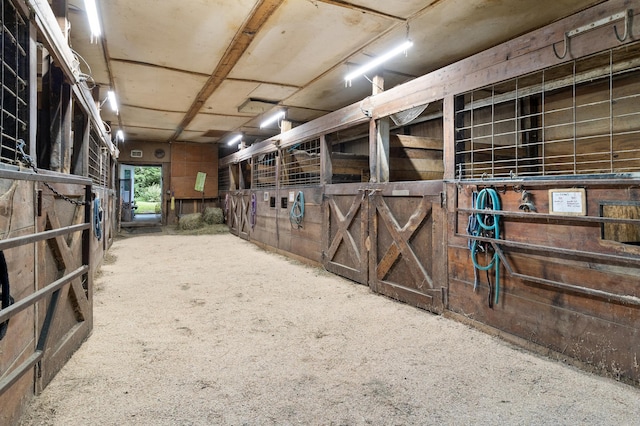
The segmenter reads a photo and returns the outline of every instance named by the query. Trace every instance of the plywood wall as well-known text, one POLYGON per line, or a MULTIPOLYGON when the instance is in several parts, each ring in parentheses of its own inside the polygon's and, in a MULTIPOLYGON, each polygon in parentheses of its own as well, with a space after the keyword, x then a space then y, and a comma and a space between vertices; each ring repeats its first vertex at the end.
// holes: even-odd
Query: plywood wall
POLYGON ((216 145, 208 144, 182 143, 173 143, 171 146, 171 162, 170 185, 173 196, 177 199, 198 199, 203 198, 203 194, 194 189, 198 172, 203 172, 207 174, 204 190, 204 198, 214 198, 218 196, 218 154, 216 145))

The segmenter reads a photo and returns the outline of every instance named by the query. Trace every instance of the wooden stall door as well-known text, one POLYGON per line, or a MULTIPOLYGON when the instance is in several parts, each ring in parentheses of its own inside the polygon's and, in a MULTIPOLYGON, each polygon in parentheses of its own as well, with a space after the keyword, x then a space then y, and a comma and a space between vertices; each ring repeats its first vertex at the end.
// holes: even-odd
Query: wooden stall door
POLYGON ((442 182, 437 182, 418 182, 411 184, 389 184, 380 190, 372 191, 369 200, 369 221, 370 249, 369 284, 372 290, 423 309, 442 314, 445 306, 446 284, 445 232, 446 226, 446 216, 441 205, 442 182))
POLYGON ((229 195, 230 205, 228 224, 231 233, 244 239, 249 239, 250 227, 249 217, 250 211, 250 201, 251 197, 249 191, 239 191, 229 195))
POLYGON ((240 198, 237 193, 228 193, 228 212, 227 223, 229 227, 230 232, 234 235, 239 236, 239 232, 241 215, 239 210, 238 205, 240 198))
POLYGON ((367 230, 368 202, 365 190, 358 186, 346 185, 327 186, 325 194, 324 209, 324 223, 322 262, 326 270, 345 277, 362 284, 367 284, 368 276, 368 263, 366 241, 368 234, 367 230))
MULTIPOLYGON (((92 329, 92 291, 90 274, 86 273, 79 276, 60 289, 60 293, 49 297, 38 303, 37 309, 39 320, 38 329, 43 334, 48 333, 47 347, 43 349, 44 354, 36 369, 36 391, 40 392, 49 382, 86 338, 92 329)), ((62 235, 38 243, 37 287, 40 289, 81 267, 88 262, 89 251, 88 240, 84 237, 86 231, 62 235)), ((39 187, 42 200, 36 223, 38 233, 84 224, 87 206, 73 204, 68 200, 83 201, 87 196, 84 186, 75 185, 53 184, 55 189, 70 200, 54 195, 44 184, 39 187)))

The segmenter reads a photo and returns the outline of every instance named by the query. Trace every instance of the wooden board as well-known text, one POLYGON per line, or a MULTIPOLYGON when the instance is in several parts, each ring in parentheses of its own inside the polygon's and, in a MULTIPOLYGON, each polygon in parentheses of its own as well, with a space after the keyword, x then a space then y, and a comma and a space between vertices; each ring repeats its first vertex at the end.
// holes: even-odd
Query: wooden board
POLYGON ((174 142, 171 146, 171 162, 170 185, 172 191, 176 199, 199 199, 203 197, 202 193, 194 190, 196 178, 198 172, 202 172, 207 173, 204 194, 204 198, 214 198, 218 196, 218 154, 217 145, 174 142))
MULTIPOLYGON (((486 274, 481 273, 479 291, 473 292, 474 275, 466 238, 455 237, 456 233, 465 233, 467 214, 460 214, 450 222, 450 236, 448 240, 449 308, 490 326, 572 357, 601 371, 637 383, 640 376, 634 357, 635 348, 640 347, 640 310, 637 305, 625 304, 625 300, 640 300, 640 248, 633 242, 626 244, 615 239, 635 239, 635 234, 605 232, 610 226, 602 226, 590 217, 599 217, 602 205, 625 206, 611 209, 608 217, 614 219, 636 219, 640 193, 635 184, 623 185, 602 182, 598 185, 583 184, 587 195, 586 217, 551 217, 547 219, 536 219, 536 214, 547 215, 549 211, 548 188, 566 188, 565 181, 547 181, 536 186, 532 182, 526 187, 537 209, 534 213, 502 218, 501 238, 520 245, 502 245, 508 269, 502 261, 500 301, 492 310, 487 303, 488 288, 486 274), (615 300, 598 292, 622 297, 615 300)), ((522 197, 508 185, 499 194, 504 212, 518 212, 522 197)), ((457 196, 457 207, 470 206, 472 187, 462 186, 459 191, 452 183, 449 193, 457 196)))

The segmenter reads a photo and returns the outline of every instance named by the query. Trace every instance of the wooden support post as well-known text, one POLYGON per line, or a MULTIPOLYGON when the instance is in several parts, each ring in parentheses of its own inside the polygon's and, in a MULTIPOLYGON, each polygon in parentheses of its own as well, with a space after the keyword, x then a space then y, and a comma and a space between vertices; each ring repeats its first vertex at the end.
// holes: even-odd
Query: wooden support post
POLYGON ((244 171, 242 167, 242 163, 238 163, 238 189, 245 189, 245 182, 244 175, 244 171))
POLYGON ((321 184, 331 184, 332 180, 332 163, 331 159, 332 145, 327 139, 324 134, 320 136, 320 144, 321 166, 321 184))
MULTIPOLYGON (((378 120, 371 120, 370 127, 370 160, 370 173, 372 182, 389 182, 389 134, 390 126, 388 118, 382 118, 378 120)), ((380 74, 375 76, 372 81, 372 95, 374 96, 384 91, 384 76, 380 74)))
POLYGON ((376 124, 375 120, 370 119, 369 126, 369 155, 370 177, 370 182, 376 183, 378 174, 377 169, 378 162, 377 159, 377 152, 378 152, 376 124))
POLYGON ((381 183, 385 182, 389 182, 389 176, 390 172, 389 161, 390 154, 389 147, 389 140, 390 122, 389 118, 383 118, 376 121, 376 133, 377 155, 377 173, 378 171, 377 182, 381 183))
POLYGON ((229 164, 227 167, 227 172, 229 176, 229 183, 228 188, 225 189, 227 190, 234 190, 238 189, 238 176, 239 164, 229 164))
POLYGON ((284 133, 292 129, 293 128, 292 123, 291 121, 287 120, 282 120, 281 123, 281 133, 284 133))
POLYGON ((443 150, 444 172, 444 179, 454 179, 456 174, 455 167, 455 153, 456 149, 455 132, 455 114, 454 95, 447 95, 443 101, 443 150))

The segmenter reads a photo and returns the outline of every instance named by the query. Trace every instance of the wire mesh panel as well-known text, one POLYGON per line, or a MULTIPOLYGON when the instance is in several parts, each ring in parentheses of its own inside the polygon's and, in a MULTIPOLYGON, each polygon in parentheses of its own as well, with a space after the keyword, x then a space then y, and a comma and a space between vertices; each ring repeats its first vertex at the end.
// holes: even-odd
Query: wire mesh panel
POLYGON ((252 180, 253 184, 252 187, 257 188, 276 187, 276 169, 277 171, 276 163, 278 159, 276 151, 260 155, 253 158, 253 175, 252 180))
POLYGON ((28 140, 28 120, 29 110, 28 106, 29 92, 28 88, 29 72, 28 52, 29 46, 29 33, 28 26, 9 0, 3 0, 1 8, 2 32, 2 55, 0 59, 2 66, 0 77, 2 87, 1 110, 0 162, 14 164, 18 158, 16 148, 18 139, 28 140))
POLYGON ((316 185, 320 183, 320 140, 316 139, 288 147, 283 149, 281 155, 281 173, 280 178, 281 186, 299 186, 316 185))
POLYGON ((221 168, 218 169, 218 187, 220 191, 226 191, 230 189, 230 180, 229 167, 230 166, 226 165, 221 168))
POLYGON ((637 141, 640 134, 640 44, 631 45, 595 55, 460 95, 456 99, 456 165, 459 178, 595 174, 631 172, 640 172, 640 146, 637 141))
POLYGON ((89 145, 89 162, 88 173, 94 184, 99 185, 106 186, 107 182, 109 182, 109 174, 110 170, 109 163, 109 158, 107 148, 101 146, 98 136, 93 132, 90 132, 89 145))

